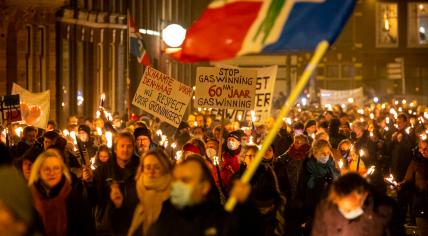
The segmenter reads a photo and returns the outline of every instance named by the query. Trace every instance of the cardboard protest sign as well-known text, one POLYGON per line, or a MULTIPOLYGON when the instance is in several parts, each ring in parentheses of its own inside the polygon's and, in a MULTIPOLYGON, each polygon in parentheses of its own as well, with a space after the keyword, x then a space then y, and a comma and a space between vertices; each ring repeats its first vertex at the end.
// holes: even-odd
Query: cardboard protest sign
POLYGON ((0 99, 0 113, 1 111, 0 120, 0 124, 3 124, 3 122, 6 122, 10 123, 20 121, 22 120, 21 113, 20 103, 20 99, 19 95, 9 95, 7 96, 1 96, 0 99))
POLYGON ((320 90, 321 104, 323 107, 328 104, 333 105, 349 104, 349 98, 352 98, 355 105, 363 105, 364 99, 363 90, 364 89, 360 87, 360 88, 348 90, 330 90, 322 89, 320 90))
POLYGON ((192 96, 192 88, 151 67, 147 67, 144 73, 137 90, 133 99, 132 104, 149 113, 157 117, 162 121, 166 122, 174 127, 178 127, 186 110, 192 96))
POLYGON ((257 75, 257 70, 242 68, 232 68, 202 67, 198 67, 197 71, 195 97, 194 106, 202 108, 216 108, 223 109, 246 110, 250 110, 254 109, 255 103, 254 99, 255 95, 257 75))
POLYGON ((50 91, 48 90, 44 92, 40 93, 33 93, 14 83, 12 87, 12 94, 20 94, 20 103, 22 119, 26 124, 41 128, 46 128, 49 118, 50 106, 50 91))
MULTIPOLYGON (((273 66, 258 68, 247 68, 257 70, 257 74, 256 87, 254 101, 255 104, 254 109, 256 121, 263 121, 270 116, 271 109, 273 100, 273 95, 278 67, 277 65, 273 66)), ((251 114, 249 110, 235 109, 230 109, 226 110, 222 109, 214 109, 213 112, 215 114, 221 114, 225 113, 224 116, 226 119, 233 120, 251 120, 251 114)))

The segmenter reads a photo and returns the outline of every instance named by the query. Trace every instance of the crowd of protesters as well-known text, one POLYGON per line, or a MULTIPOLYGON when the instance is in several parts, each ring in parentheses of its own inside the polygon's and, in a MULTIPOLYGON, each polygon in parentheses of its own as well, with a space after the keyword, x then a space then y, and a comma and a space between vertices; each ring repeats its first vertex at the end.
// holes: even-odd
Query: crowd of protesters
POLYGON ((112 122, 105 118, 81 119, 75 116, 69 117, 65 129, 61 130, 54 121, 50 121, 45 129, 19 124, 9 124, 3 129, 1 146, 0 193, 0 235, 272 235, 347 235, 406 235, 404 226, 415 226, 418 235, 428 235, 428 131, 428 113, 414 102, 395 101, 381 104, 370 103, 364 106, 346 105, 330 105, 323 107, 297 105, 283 120, 282 126, 248 184, 239 180, 252 163, 273 123, 273 118, 260 121, 242 118, 232 121, 221 119, 209 110, 191 114, 176 130, 148 116, 126 122, 118 120, 112 122), (224 203, 232 195, 239 203, 232 212, 224 211, 224 203))

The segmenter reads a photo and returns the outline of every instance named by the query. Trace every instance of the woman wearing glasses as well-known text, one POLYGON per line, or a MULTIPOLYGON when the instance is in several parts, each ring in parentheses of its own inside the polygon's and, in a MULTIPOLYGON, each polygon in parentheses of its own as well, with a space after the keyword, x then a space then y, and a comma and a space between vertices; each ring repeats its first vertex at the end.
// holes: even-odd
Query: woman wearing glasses
POLYGON ((43 225, 44 235, 50 236, 59 235, 94 235, 94 226, 92 222, 90 208, 88 203, 83 197, 81 189, 72 185, 70 173, 58 151, 50 149, 39 155, 32 166, 29 181, 29 185, 33 196, 34 204, 43 225))

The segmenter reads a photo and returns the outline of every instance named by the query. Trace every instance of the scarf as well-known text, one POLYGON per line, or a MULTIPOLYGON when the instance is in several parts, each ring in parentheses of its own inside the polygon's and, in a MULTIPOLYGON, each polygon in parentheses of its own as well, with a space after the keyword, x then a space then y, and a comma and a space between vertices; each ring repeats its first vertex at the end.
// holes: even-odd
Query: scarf
POLYGON ((289 150, 288 153, 289 156, 294 160, 301 160, 305 159, 310 148, 309 144, 304 144, 297 148, 296 149, 295 145, 292 145, 289 150))
POLYGON ((52 194, 57 188, 59 192, 56 196, 49 197, 46 193, 41 185, 41 183, 37 183, 31 186, 31 191, 33 196, 35 207, 41 218, 44 228, 46 236, 67 235, 67 207, 66 200, 70 193, 72 188, 70 182, 62 180, 58 186, 51 190, 52 194))
POLYGON ((314 157, 311 157, 308 161, 306 165, 306 167, 310 175, 307 185, 310 189, 313 189, 316 185, 316 184, 319 180, 323 180, 325 181, 330 178, 334 179, 339 176, 338 175, 337 171, 334 166, 334 162, 331 157, 327 162, 326 164, 319 163, 314 157))
POLYGON ((169 174, 162 176, 156 180, 144 181, 144 174, 141 174, 136 183, 137 194, 140 201, 135 210, 129 231, 128 232, 128 236, 134 235, 141 225, 142 227, 142 235, 147 235, 148 231, 150 227, 158 218, 160 214, 162 207, 163 202, 169 198, 171 178, 169 174))

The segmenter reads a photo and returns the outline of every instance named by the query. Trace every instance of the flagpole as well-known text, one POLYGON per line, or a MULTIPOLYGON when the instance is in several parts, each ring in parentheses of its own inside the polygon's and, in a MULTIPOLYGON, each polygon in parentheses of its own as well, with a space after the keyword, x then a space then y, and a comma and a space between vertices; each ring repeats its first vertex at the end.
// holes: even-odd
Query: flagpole
MULTIPOLYGON (((272 143, 276 135, 280 128, 283 121, 282 119, 286 116, 294 104, 300 94, 303 90, 313 72, 317 66, 319 62, 327 50, 329 46, 328 41, 324 40, 319 43, 309 63, 306 67, 297 84, 286 101, 281 109, 279 114, 272 128, 269 132, 262 144, 261 148, 256 154, 255 158, 244 173, 240 180, 244 183, 248 183, 254 174, 262 160, 263 157, 268 148, 272 143)), ((225 210, 231 212, 234 208, 237 202, 236 197, 230 196, 225 205, 225 210)))
POLYGON ((130 81, 129 63, 130 57, 130 51, 131 47, 130 42, 130 26, 131 18, 130 11, 131 10, 127 9, 127 28, 128 33, 127 42, 127 50, 126 69, 126 79, 127 93, 128 91, 127 98, 127 114, 128 120, 130 120, 131 114, 131 100, 130 81))

